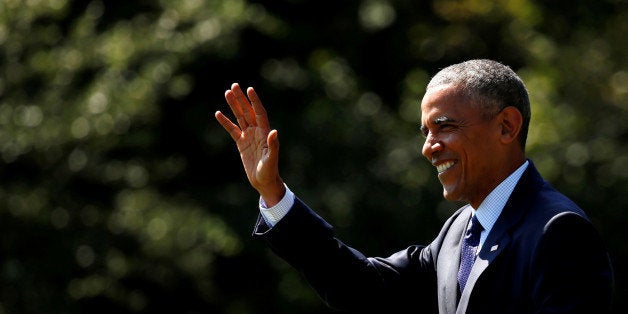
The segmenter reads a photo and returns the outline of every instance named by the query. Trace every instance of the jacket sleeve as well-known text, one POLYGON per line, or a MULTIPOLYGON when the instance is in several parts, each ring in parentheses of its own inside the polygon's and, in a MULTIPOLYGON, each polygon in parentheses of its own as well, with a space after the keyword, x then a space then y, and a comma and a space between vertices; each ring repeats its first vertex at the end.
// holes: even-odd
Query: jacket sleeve
POLYGON ((599 235, 589 221, 574 213, 561 213, 550 220, 546 225, 542 236, 537 246, 532 265, 532 274, 535 279, 533 289, 533 297, 535 308, 535 313, 608 313, 610 309, 613 283, 613 274, 609 258, 599 235))
POLYGON ((420 305, 425 312, 433 312, 436 307, 436 274, 434 268, 434 259, 429 246, 411 246, 386 258, 369 258, 334 237, 332 227, 297 198, 294 205, 285 217, 271 229, 259 217, 253 235, 265 240, 273 251, 300 272, 328 305, 337 309, 361 313, 381 311, 390 312, 399 309, 408 309, 420 305))

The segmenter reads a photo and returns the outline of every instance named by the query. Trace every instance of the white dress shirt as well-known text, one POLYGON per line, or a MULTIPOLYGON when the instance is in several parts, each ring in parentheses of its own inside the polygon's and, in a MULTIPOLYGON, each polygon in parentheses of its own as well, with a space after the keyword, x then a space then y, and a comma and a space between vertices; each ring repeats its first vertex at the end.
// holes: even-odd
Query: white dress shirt
POLYGON ((527 167, 529 163, 527 160, 522 165, 496 187, 483 201, 477 209, 474 208, 473 214, 476 215, 484 230, 481 232, 479 245, 477 251, 478 252, 481 250, 482 246, 502 211, 507 201, 510 197, 514 189, 527 167))
POLYGON ((261 214, 266 223, 270 227, 272 227, 287 214, 294 203, 295 197, 294 193, 284 184, 286 191, 282 199, 275 205, 273 207, 267 208, 266 204, 260 196, 259 202, 259 206, 261 214))

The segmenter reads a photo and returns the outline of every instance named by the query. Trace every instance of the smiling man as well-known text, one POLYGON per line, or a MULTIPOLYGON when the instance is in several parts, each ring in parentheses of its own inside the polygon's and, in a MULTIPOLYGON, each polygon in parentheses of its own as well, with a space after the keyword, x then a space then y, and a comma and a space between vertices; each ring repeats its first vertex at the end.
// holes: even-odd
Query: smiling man
POLYGON ((523 164, 525 159, 522 149, 511 142, 517 142, 516 136, 521 128, 522 114, 512 106, 507 107, 487 118, 483 114, 484 109, 464 104, 470 101, 459 86, 448 86, 431 88, 425 95, 422 105, 422 131, 426 139, 421 153, 437 168, 439 179, 443 185, 445 198, 452 201, 468 201, 476 210, 480 204, 493 189, 519 166, 523 164))
POLYGON ((267 241, 272 250, 300 271, 330 306, 351 312, 368 313, 412 309, 416 312, 462 313, 605 313, 610 311, 613 277, 609 259, 600 237, 582 209, 543 180, 531 161, 525 157, 525 145, 530 116, 530 106, 526 89, 520 78, 508 67, 492 60, 471 60, 442 69, 430 82, 421 104, 421 130, 425 138, 422 153, 436 169, 446 200, 467 202, 444 223, 439 233, 429 245, 413 245, 388 257, 367 257, 334 237, 332 227, 309 208, 288 189, 279 175, 278 164, 279 144, 277 130, 270 130, 266 113, 254 89, 248 88, 246 97, 237 83, 224 94, 237 120, 237 125, 217 111, 216 118, 236 142, 250 183, 260 194, 260 215, 253 234, 267 241))

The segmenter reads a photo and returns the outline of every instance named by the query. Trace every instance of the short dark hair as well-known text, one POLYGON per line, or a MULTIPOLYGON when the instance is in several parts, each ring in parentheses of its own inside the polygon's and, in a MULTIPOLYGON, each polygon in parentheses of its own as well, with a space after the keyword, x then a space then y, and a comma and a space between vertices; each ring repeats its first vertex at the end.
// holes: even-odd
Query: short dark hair
POLYGON ((446 85, 453 85, 470 98, 473 104, 480 106, 484 113, 484 117, 488 118, 492 117, 508 106, 512 106, 518 109, 523 117, 523 125, 518 139, 524 151, 526 143, 531 114, 528 92, 522 80, 511 68, 496 61, 485 59, 467 61, 449 66, 441 70, 432 78, 427 87, 429 89, 446 85))

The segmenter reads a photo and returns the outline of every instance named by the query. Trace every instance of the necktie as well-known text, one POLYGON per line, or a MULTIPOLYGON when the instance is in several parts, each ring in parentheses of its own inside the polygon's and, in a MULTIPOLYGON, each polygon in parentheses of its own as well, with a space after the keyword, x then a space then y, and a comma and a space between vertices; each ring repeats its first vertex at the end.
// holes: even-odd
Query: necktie
POLYGON ((464 237, 461 249, 461 257, 458 275, 458 280, 461 292, 463 291, 475 260, 477 248, 479 244, 480 234, 483 228, 476 216, 474 215, 464 237))

